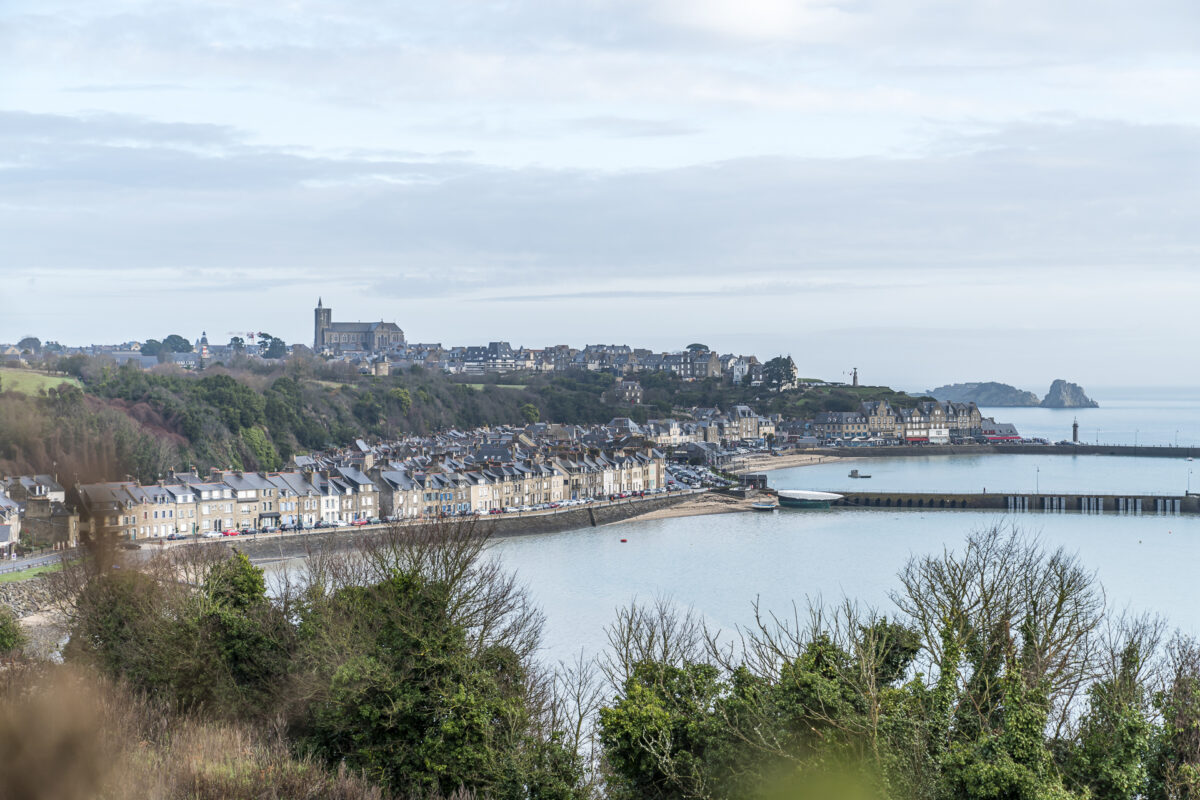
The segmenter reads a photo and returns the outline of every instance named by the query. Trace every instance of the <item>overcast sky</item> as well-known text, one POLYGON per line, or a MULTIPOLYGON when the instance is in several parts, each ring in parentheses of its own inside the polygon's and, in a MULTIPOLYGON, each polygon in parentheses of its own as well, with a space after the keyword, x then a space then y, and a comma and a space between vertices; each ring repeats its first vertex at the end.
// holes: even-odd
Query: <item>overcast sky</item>
POLYGON ((613 342, 672 350, 698 340, 724 352, 791 353, 805 375, 835 379, 856 365, 865 379, 914 389, 957 380, 996 379, 1041 391, 1057 376, 1094 384, 1194 384, 1200 243, 1200 6, 1195 0, 584 0, 565 2, 245 0, 8 0, 0 5, 0 343, 31 334, 72 344, 180 335, 226 341, 232 331, 265 330, 295 343, 312 341, 312 307, 320 295, 338 320, 394 319, 412 340, 470 345, 500 338, 528 346, 613 342))

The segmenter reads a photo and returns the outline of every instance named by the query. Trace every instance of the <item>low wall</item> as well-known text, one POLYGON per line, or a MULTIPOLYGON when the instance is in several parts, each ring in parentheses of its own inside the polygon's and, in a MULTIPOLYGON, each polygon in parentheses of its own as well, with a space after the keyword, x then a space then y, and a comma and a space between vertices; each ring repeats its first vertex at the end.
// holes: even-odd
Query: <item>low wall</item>
MULTIPOLYGON (((663 508, 675 505, 693 497, 695 493, 689 492, 562 509, 551 512, 517 513, 476 517, 479 527, 495 536, 513 536, 552 533, 620 522, 663 508)), ((201 541, 235 547, 255 561, 304 557, 313 552, 351 548, 358 539, 387 529, 384 524, 296 533, 230 537, 201 541)))

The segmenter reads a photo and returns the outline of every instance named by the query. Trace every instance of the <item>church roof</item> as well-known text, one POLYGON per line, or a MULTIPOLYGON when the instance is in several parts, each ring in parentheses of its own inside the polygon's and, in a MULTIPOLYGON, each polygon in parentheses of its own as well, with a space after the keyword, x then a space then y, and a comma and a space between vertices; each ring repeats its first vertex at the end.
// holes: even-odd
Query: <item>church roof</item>
POLYGON ((350 333, 364 333, 380 331, 387 332, 401 332, 401 330, 395 323, 379 321, 381 322, 332 322, 325 328, 331 332, 350 333))

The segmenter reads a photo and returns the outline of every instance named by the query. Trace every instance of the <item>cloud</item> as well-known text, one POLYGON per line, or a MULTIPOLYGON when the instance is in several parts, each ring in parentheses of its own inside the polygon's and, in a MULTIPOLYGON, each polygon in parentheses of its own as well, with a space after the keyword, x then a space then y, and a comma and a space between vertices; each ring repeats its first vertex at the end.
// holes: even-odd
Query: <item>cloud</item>
POLYGON ((718 276, 743 285, 753 277, 833 280, 849 271, 868 272, 880 283, 963 271, 981 279, 1015 267, 1085 270, 1188 267, 1200 251, 1193 211, 1200 199, 1200 140, 1195 129, 1082 120, 1038 121, 946 138, 920 158, 824 159, 764 158, 740 159, 675 169, 606 171, 503 168, 456 159, 335 156, 250 145, 235 131, 211 126, 169 125, 113 115, 66 118, 55 115, 7 114, 0 118, 9 158, 0 175, 2 270, 158 266, 321 272, 333 268, 409 297, 475 289, 500 296, 525 294, 525 286, 568 296, 587 275, 631 280, 657 274, 682 283, 674 292, 711 291, 686 282, 718 276))

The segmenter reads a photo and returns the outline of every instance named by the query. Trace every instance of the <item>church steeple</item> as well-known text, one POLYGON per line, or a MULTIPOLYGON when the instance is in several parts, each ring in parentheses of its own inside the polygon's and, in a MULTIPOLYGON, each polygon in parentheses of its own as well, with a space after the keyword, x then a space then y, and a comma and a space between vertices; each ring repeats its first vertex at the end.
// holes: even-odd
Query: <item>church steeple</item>
POLYGON ((319 297, 317 308, 322 308, 322 300, 320 296, 319 297))

